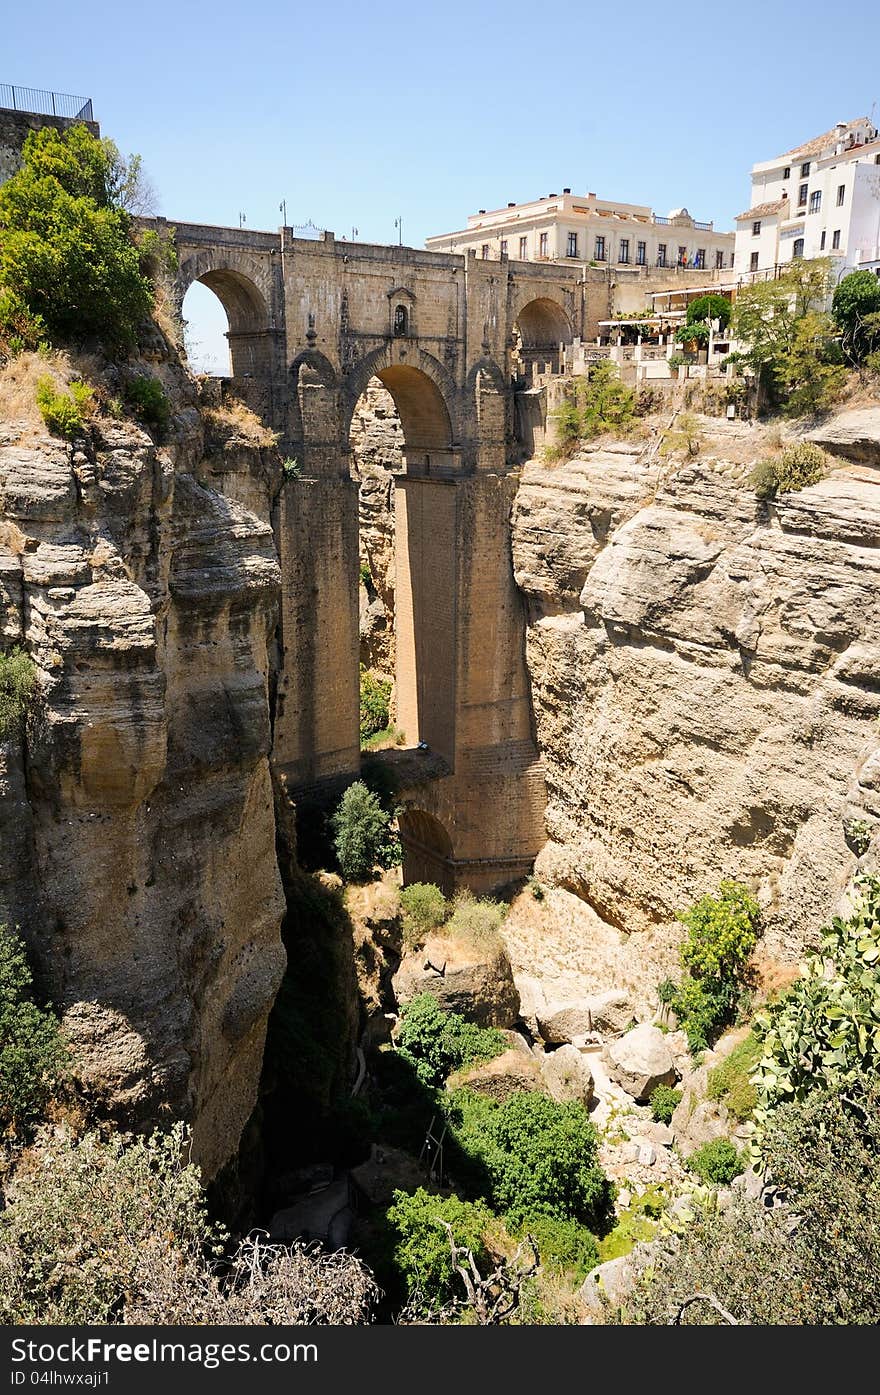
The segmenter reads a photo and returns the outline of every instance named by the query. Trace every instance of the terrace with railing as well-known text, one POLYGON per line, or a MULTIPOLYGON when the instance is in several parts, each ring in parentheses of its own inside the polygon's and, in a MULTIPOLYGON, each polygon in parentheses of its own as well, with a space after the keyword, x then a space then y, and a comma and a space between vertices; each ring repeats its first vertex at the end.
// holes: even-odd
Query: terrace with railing
POLYGON ((91 98, 15 85, 0 83, 0 108, 25 113, 93 122, 94 118, 91 98))

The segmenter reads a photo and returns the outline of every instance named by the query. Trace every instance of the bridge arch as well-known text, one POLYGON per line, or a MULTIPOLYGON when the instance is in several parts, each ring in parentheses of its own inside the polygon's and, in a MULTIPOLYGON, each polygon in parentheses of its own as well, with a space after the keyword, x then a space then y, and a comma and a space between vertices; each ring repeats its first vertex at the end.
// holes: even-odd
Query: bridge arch
POLYGON ((375 350, 354 366, 345 377, 345 405, 344 427, 347 436, 358 400, 372 378, 378 378, 392 396, 400 418, 405 443, 404 462, 407 473, 443 476, 459 469, 461 455, 457 429, 457 396, 454 382, 439 361, 421 349, 411 350, 397 343, 375 350))
POLYGON ((227 334, 231 371, 237 393, 260 415, 267 416, 271 413, 272 344, 274 325, 270 310, 270 294, 265 271, 256 259, 230 249, 203 249, 182 260, 177 276, 179 303, 182 309, 185 294, 196 281, 205 286, 220 300, 228 322, 227 334))
POLYGON ((450 895, 455 891, 454 860, 452 840, 445 826, 433 815, 422 808, 406 808, 399 816, 398 822, 403 855, 403 881, 406 886, 416 882, 430 882, 438 885, 445 894, 450 895))
POLYGON ((568 312, 558 300, 543 295, 529 299, 519 308, 514 320, 514 371, 530 379, 536 365, 550 364, 553 372, 560 370, 560 344, 571 344, 573 336, 572 322, 568 312))

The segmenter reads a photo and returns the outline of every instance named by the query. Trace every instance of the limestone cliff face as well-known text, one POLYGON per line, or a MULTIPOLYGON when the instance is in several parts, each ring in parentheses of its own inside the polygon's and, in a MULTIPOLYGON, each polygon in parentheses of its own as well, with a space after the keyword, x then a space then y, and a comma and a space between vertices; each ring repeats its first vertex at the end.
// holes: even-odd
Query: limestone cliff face
POLYGON ((350 438, 354 468, 359 479, 360 548, 362 563, 369 571, 370 583, 361 589, 360 631, 361 635, 361 661, 368 667, 393 678, 394 660, 395 559, 393 484, 392 471, 401 468, 404 446, 402 425, 392 397, 378 379, 372 379, 358 403, 351 425, 350 438))
POLYGON ((209 1178, 233 1153, 256 1099, 266 1021, 285 963, 279 931, 282 911, 269 766, 268 647, 276 621, 280 577, 269 519, 271 465, 262 451, 241 441, 206 443, 192 383, 168 364, 160 366, 176 409, 171 444, 161 449, 133 423, 99 419, 87 448, 76 449, 7 421, 0 429, 0 616, 4 643, 23 642, 38 666, 40 702, 25 743, 7 742, 0 771, 0 917, 23 927, 75 1046, 85 1087, 101 1107, 132 1123, 183 1117, 193 1122, 197 1157, 209 1178))
MULTIPOLYGON (((655 969, 678 938, 673 913, 729 876, 753 885, 765 908, 765 949, 772 957, 795 958, 827 918, 854 867, 851 819, 877 820, 878 760, 876 722, 880 700, 880 411, 870 452, 858 422, 858 465, 838 460, 829 479, 765 505, 716 460, 674 467, 645 451, 596 449, 563 466, 526 465, 514 512, 513 547, 516 576, 529 605, 528 655, 538 736, 547 771, 549 841, 537 864, 538 874, 586 898, 607 922, 625 932, 631 980, 641 960, 655 969)), ((826 430, 824 445, 835 450, 834 431, 826 430)))

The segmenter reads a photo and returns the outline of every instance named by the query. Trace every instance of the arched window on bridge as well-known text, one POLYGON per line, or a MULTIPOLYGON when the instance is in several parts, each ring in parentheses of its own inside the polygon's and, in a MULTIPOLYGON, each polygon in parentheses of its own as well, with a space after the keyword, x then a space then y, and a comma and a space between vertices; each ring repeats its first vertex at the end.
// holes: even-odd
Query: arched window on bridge
POLYGON ((394 316, 394 332, 395 336, 406 336, 408 333, 408 311, 406 306, 399 304, 395 307, 394 316))
POLYGON ((189 365, 194 372, 219 377, 231 376, 231 366, 228 336, 229 326, 228 316, 221 300, 207 285, 200 281, 194 281, 189 287, 184 297, 182 309, 185 348, 189 365))

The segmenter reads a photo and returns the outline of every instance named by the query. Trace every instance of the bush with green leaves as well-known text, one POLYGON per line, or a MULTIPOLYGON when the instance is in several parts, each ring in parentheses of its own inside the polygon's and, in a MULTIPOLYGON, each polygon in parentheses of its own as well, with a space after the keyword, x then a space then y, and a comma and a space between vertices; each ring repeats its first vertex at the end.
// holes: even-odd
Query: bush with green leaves
POLYGON ((687 1036, 691 1052, 704 1050, 723 1026, 733 1018, 747 975, 747 963, 757 941, 761 910, 744 885, 729 880, 720 882, 717 896, 706 895, 677 917, 687 928, 688 936, 680 948, 680 956, 685 975, 678 985, 667 979, 658 989, 662 1001, 671 1006, 687 1036))
POLYGON ((604 433, 624 434, 635 422, 636 393, 622 382, 616 365, 609 360, 601 360, 591 366, 587 375, 578 379, 571 389, 573 396, 567 396, 551 416, 559 446, 550 454, 571 455, 579 439, 588 439, 604 433))
POLYGON ((55 1016, 37 1006, 33 1000, 33 982, 23 943, 19 934, 0 924, 0 1130, 8 1136, 21 1137, 39 1118, 66 1074, 68 1053, 55 1016))
POLYGON ((579 1102, 558 1102, 539 1092, 516 1092, 500 1103, 466 1090, 454 1091, 446 1108, 459 1144, 478 1166, 487 1189, 486 1198, 496 1210, 510 1214, 513 1220, 537 1214, 573 1219, 600 1233, 609 1226, 613 1190, 598 1161, 598 1137, 585 1108, 579 1102))
POLYGON ((781 999, 756 1016, 752 1029, 761 1044, 761 1056, 752 1077, 759 1099, 754 1113, 759 1142, 774 1109, 784 1102, 804 1099, 816 1088, 846 1093, 880 1072, 880 876, 863 874, 856 879, 858 899, 849 918, 835 917, 823 932, 818 950, 806 957, 802 974, 781 999))
POLYGON ((536 1244, 542 1269, 551 1274, 567 1276, 576 1283, 582 1282, 586 1276, 599 1262, 599 1252, 595 1237, 587 1227, 572 1219, 536 1212, 523 1216, 506 1218, 508 1227, 519 1239, 531 1234, 536 1244))
POLYGON ((371 875, 373 868, 381 859, 389 837, 391 816, 383 807, 379 797, 361 781, 356 781, 346 789, 330 821, 334 834, 334 847, 343 877, 349 881, 364 881, 371 875))
POLYGON ((869 270, 854 271, 841 279, 834 291, 832 302, 832 314, 841 331, 843 351, 852 364, 861 364, 880 343, 880 279, 869 270))
POLYGON ((753 468, 750 479, 756 494, 761 499, 775 498, 777 494, 799 490, 816 483, 823 478, 827 463, 826 455, 817 445, 805 441, 784 448, 780 454, 763 459, 753 468))
POLYGON ((412 1065, 420 1081, 431 1089, 439 1086, 453 1072, 463 1067, 490 1060, 505 1050, 507 1043, 502 1033, 496 1028, 482 1028, 453 1012, 446 1011, 430 993, 417 996, 402 1008, 400 1029, 397 1039, 399 1050, 412 1065))
POLYGON ((166 433, 170 417, 170 406, 163 386, 160 380, 153 376, 144 374, 136 376, 125 383, 123 391, 126 400, 133 409, 136 416, 161 437, 166 433))
POLYGON ((392 683, 361 665, 360 670, 360 738, 362 743, 377 733, 386 729, 389 723, 389 705, 392 683))
POLYGON ((410 1312, 429 1312, 459 1296, 460 1283, 453 1264, 449 1235, 445 1225, 450 1225, 456 1244, 469 1247, 478 1266, 484 1264, 488 1256, 484 1237, 494 1218, 484 1203, 463 1201, 455 1195, 442 1197, 420 1188, 411 1194, 398 1190, 394 1194, 393 1203, 385 1215, 394 1237, 393 1262, 405 1284, 410 1312))
MULTIPOLYGON (((774 1111, 766 1137, 766 1165, 786 1204, 770 1210, 735 1193, 729 1207, 695 1206, 693 1220, 676 1234, 658 1238, 649 1267, 621 1313, 609 1312, 610 1321, 666 1325, 693 1294, 711 1294, 742 1325, 880 1324, 880 1175, 876 1166, 880 1148, 880 1090, 875 1077, 863 1077, 851 1094, 818 1088, 803 1100, 781 1105, 774 1111)), ((723 1318, 706 1302, 689 1306, 680 1318, 683 1324, 718 1324, 723 1318)))
POLYGON ((45 376, 38 380, 35 393, 37 405, 49 431, 70 441, 84 432, 87 418, 93 403, 93 391, 89 385, 80 381, 71 381, 67 390, 57 389, 51 377, 45 376))
POLYGON ((478 898, 465 889, 456 894, 449 917, 446 922, 444 933, 459 940, 474 950, 489 955, 494 953, 501 947, 500 928, 509 909, 505 903, 489 898, 478 898))
POLYGON ((657 1086, 650 1096, 649 1103, 653 1119, 657 1121, 668 1125, 671 1121, 674 1112, 682 1097, 682 1092, 670 1086, 661 1084, 657 1086))
POLYGON ((700 323, 718 320, 722 331, 726 329, 730 323, 733 308, 731 300, 718 293, 708 293, 694 299, 687 306, 686 320, 688 324, 700 323))
POLYGON ((431 932, 439 929, 446 919, 449 908, 445 897, 439 887, 431 883, 413 883, 402 889, 400 895, 402 928, 404 944, 411 948, 423 942, 431 932))
POLYGON ((37 325, 42 322, 49 334, 63 340, 95 336, 111 345, 131 345, 152 304, 152 288, 144 270, 132 220, 123 205, 122 162, 116 147, 93 136, 84 125, 74 125, 62 133, 49 126, 30 133, 24 143, 21 166, 0 189, 0 285, 37 325))
POLYGON ((733 1178, 744 1170, 745 1160, 728 1138, 711 1139, 688 1157, 688 1167, 706 1184, 729 1185, 733 1178))
POLYGON ((211 1326, 215 1325, 354 1324, 368 1321, 378 1293, 371 1275, 352 1254, 325 1254, 299 1243, 289 1247, 264 1244, 258 1234, 225 1255, 226 1232, 209 1221, 199 1170, 188 1161, 190 1139, 180 1123, 167 1134, 134 1139, 88 1133, 79 1140, 66 1130, 45 1131, 38 1137, 27 1167, 19 1167, 5 1188, 5 1208, 0 1215, 0 1321, 6 1324, 81 1325, 112 1323, 211 1326))
POLYGON ((35 665, 29 655, 18 646, 14 646, 6 653, 0 654, 0 741, 4 741, 21 732, 25 720, 32 707, 37 688, 37 677, 35 665))
POLYGON ((757 1102, 757 1091, 750 1078, 756 1068, 761 1055, 761 1043, 751 1030, 725 1059, 707 1073, 707 1096, 710 1100, 722 1102, 738 1122, 744 1122, 751 1117, 757 1102))

